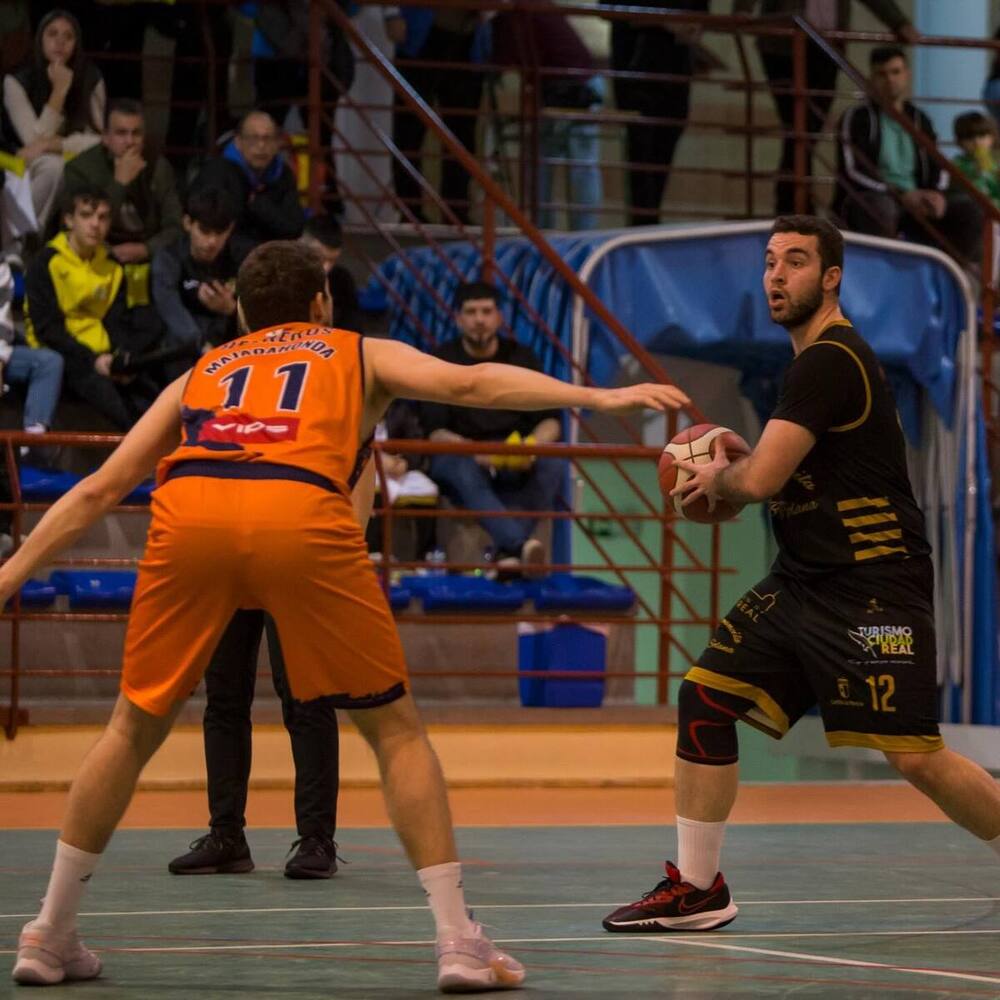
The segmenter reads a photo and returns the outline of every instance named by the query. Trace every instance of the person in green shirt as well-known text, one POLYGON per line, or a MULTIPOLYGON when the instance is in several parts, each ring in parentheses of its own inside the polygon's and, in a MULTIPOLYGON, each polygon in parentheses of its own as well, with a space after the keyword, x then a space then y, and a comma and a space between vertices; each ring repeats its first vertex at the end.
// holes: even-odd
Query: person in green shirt
POLYGON ((897 46, 874 48, 870 54, 871 96, 862 103, 847 108, 840 119, 837 182, 833 210, 848 230, 888 237, 901 237, 909 241, 940 247, 961 263, 974 264, 980 262, 983 219, 979 207, 966 192, 949 183, 950 178, 917 135, 937 144, 937 138, 929 117, 909 100, 911 73, 905 52, 897 46), (906 129, 900 119, 911 124, 906 129))
POLYGON ((996 127, 990 118, 983 113, 974 111, 957 115, 953 123, 955 140, 962 150, 961 154, 954 159, 956 166, 996 205, 1000 208, 1000 162, 995 151, 996 139, 996 127))

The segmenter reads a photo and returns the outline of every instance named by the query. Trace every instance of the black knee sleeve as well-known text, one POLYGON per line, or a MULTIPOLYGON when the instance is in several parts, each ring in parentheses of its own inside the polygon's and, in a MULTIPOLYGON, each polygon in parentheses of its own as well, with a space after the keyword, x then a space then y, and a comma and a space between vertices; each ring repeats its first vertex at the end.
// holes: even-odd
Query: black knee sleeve
POLYGON ((721 766, 736 763, 738 759, 738 742, 735 723, 752 704, 749 700, 690 681, 684 679, 679 690, 678 699, 679 720, 678 725, 677 756, 693 763, 721 766))

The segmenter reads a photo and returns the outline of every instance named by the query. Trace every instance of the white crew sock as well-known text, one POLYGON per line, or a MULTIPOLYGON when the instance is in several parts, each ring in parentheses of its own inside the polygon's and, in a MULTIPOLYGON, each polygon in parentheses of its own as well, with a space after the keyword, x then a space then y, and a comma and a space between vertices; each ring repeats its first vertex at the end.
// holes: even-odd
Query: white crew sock
POLYGON ((676 821, 678 846, 678 867, 684 880, 701 889, 709 889, 719 869, 726 822, 704 822, 691 820, 678 816, 676 821))
POLYGON ((438 937, 458 935, 471 932, 472 926, 464 900, 461 866, 459 862, 449 862, 417 870, 417 876, 428 897, 429 904, 435 920, 438 937))
POLYGON ((78 910, 86 886, 102 855, 89 853, 69 845, 59 840, 57 844, 52 872, 41 910, 36 922, 61 933, 74 931, 76 927, 78 910))
POLYGON ((1000 856, 1000 834, 998 836, 990 840, 986 841, 987 846, 988 846, 996 853, 1000 856))

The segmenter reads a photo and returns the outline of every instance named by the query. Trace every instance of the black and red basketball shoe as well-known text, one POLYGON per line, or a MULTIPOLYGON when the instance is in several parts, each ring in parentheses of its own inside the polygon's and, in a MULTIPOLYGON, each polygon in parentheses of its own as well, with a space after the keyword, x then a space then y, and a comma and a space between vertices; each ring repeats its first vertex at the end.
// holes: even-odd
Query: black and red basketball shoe
POLYGON ((704 890, 681 880, 681 873, 673 863, 668 861, 665 865, 666 877, 639 900, 619 908, 607 916, 602 923, 606 931, 619 932, 660 933, 666 931, 705 931, 717 929, 731 922, 738 913, 723 875, 719 872, 710 887, 704 890))

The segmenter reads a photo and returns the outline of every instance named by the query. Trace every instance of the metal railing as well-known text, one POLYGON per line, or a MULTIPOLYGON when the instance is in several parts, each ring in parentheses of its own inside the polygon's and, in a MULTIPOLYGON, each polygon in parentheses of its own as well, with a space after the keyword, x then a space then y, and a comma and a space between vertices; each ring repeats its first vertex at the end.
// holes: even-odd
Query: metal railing
MULTIPOLYGON (((535 567, 539 572, 599 572, 629 587, 631 574, 652 574, 659 580, 659 603, 637 594, 634 610, 628 612, 520 610, 503 614, 466 612, 456 613, 400 611, 394 616, 400 624, 438 625, 494 625, 503 620, 539 624, 615 624, 654 629, 657 637, 655 663, 627 670, 606 670, 598 676, 607 680, 649 681, 655 684, 655 702, 666 704, 669 681, 682 675, 670 668, 670 650, 676 650, 686 662, 694 659, 695 651, 677 632, 692 625, 706 631, 716 626, 720 616, 718 581, 720 574, 736 572, 721 565, 721 527, 711 526, 710 558, 704 560, 677 531, 677 517, 668 503, 643 513, 623 513, 612 505, 586 468, 586 462, 635 460, 656 462, 660 450, 641 446, 524 445, 388 440, 373 443, 380 500, 372 514, 380 519, 383 558, 376 567, 388 595, 393 575, 404 570, 478 574, 496 568, 489 561, 430 563, 420 559, 393 561, 389 558, 400 522, 416 518, 475 520, 484 517, 527 517, 542 521, 568 521, 586 532, 585 521, 606 520, 622 526, 633 538, 641 556, 629 563, 615 562, 597 536, 589 536, 601 560, 593 563, 547 564, 535 567), (600 511, 501 511, 489 512, 436 508, 432 510, 395 507, 384 499, 389 495, 382 453, 443 454, 492 454, 561 457, 589 482, 604 506, 600 511), (685 595, 681 579, 707 576, 711 582, 708 610, 700 612, 685 595), (633 523, 658 525, 661 545, 647 545, 638 537, 633 523), (676 547, 686 563, 679 567, 670 555, 676 547)), ((19 726, 27 722, 23 693, 24 683, 69 678, 116 678, 119 667, 61 667, 25 663, 25 623, 127 623, 126 611, 31 610, 21 607, 20 592, 0 614, 0 621, 9 624, 9 666, 0 669, 0 679, 7 681, 6 699, 0 687, 0 714, 7 738, 15 738, 19 726)), ((10 502, 0 503, 0 512, 10 512, 15 549, 24 537, 26 514, 43 512, 52 504, 24 501, 15 450, 24 443, 99 449, 113 448, 122 438, 106 434, 53 434, 42 437, 16 432, 0 432, 0 443, 13 494, 10 502)), ((596 679, 592 671, 540 671, 464 669, 428 670, 417 665, 411 672, 412 678, 535 678, 557 681, 596 679)), ((52 567, 96 570, 133 568, 138 562, 134 557, 66 557, 52 562, 52 567)), ((149 515, 149 506, 132 504, 115 507, 116 513, 149 515)))

